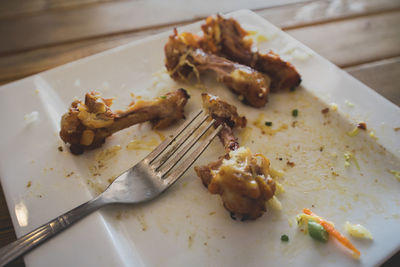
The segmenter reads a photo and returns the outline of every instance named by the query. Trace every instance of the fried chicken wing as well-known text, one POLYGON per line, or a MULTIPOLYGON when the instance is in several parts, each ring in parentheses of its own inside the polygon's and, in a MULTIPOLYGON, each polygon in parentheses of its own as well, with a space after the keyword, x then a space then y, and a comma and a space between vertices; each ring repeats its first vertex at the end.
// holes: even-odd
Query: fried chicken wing
POLYGON ((165 48, 166 63, 166 67, 172 78, 178 81, 186 81, 194 77, 200 80, 200 75, 205 72, 210 71, 216 72, 217 80, 221 82, 242 98, 245 103, 255 107, 261 107, 266 105, 269 91, 270 81, 268 76, 247 66, 236 63, 222 57, 206 52, 199 47, 198 37, 190 33, 186 33, 179 35, 175 30, 174 34, 170 36, 165 48))
POLYGON ((184 89, 179 89, 151 101, 139 101, 133 105, 129 106, 127 110, 112 112, 110 108, 112 100, 102 98, 98 92, 93 91, 85 95, 85 102, 77 100, 72 103, 69 111, 62 116, 60 136, 64 142, 70 144, 70 149, 73 154, 81 154, 86 149, 91 149, 99 147, 104 143, 106 138, 116 132, 136 124, 148 121, 152 123, 154 128, 165 128, 184 117, 184 107, 190 97, 184 89))
POLYGON ((257 70, 270 76, 271 80, 271 91, 276 91, 288 88, 292 88, 298 86, 301 81, 301 77, 293 65, 288 62, 283 61, 278 55, 271 51, 265 54, 253 50, 250 39, 246 39, 247 33, 240 25, 237 21, 231 18, 227 19, 217 14, 216 18, 208 17, 202 28, 204 34, 203 38, 199 38, 199 46, 205 50, 224 57, 257 70))
POLYGON ((225 149, 225 155, 221 156, 219 159, 204 166, 196 166, 195 171, 202 181, 204 186, 208 189, 210 193, 220 195, 224 206, 231 214, 232 218, 239 217, 243 220, 249 219, 254 220, 261 216, 266 210, 266 202, 274 196, 275 190, 275 183, 269 174, 269 160, 260 154, 252 154, 249 148, 240 147, 233 133, 233 128, 246 126, 246 119, 238 115, 235 107, 225 102, 214 96, 203 94, 203 106, 219 124, 224 124, 224 127, 219 134, 220 139, 225 149))

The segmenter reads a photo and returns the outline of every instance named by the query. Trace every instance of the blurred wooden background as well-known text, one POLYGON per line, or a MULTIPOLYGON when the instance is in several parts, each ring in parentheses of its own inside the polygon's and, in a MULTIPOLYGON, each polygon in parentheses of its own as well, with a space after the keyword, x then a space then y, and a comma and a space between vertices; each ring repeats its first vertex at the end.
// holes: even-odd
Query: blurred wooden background
MULTIPOLYGON (((155 0, 0 0, 0 85, 14 81, 57 66, 163 31, 169 31, 174 27, 194 22, 217 12, 227 12, 245 8, 253 10, 346 71, 397 105, 400 105, 400 0, 322 0, 318 1, 294 0, 249 0, 245 1, 233 0, 205 0, 201 1, 187 0, 167 1, 155 0)), ((0 247, 16 239, 4 196, 0 187, 0 247)), ((400 266, 400 253, 389 260, 383 266, 400 266)), ((25 266, 21 258, 10 266, 25 266)))

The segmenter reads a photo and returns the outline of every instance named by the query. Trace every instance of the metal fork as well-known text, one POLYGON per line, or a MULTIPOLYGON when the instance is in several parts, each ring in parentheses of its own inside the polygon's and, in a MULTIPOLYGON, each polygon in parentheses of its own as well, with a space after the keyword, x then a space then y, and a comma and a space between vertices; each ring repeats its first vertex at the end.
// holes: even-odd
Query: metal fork
POLYGON ((162 193, 178 180, 202 153, 221 129, 223 125, 220 125, 215 129, 202 141, 198 142, 201 137, 213 126, 215 120, 208 120, 209 116, 201 110, 191 119, 178 128, 174 135, 169 137, 142 160, 134 166, 116 178, 103 193, 91 200, 69 211, 49 222, 39 227, 10 244, 0 249, 0 266, 3 266, 13 260, 48 240, 81 219, 93 212, 106 205, 118 203, 129 204, 141 203, 154 199, 162 193), (183 158, 191 148, 195 150, 185 158, 183 158), (184 143, 186 145, 181 148, 184 143))

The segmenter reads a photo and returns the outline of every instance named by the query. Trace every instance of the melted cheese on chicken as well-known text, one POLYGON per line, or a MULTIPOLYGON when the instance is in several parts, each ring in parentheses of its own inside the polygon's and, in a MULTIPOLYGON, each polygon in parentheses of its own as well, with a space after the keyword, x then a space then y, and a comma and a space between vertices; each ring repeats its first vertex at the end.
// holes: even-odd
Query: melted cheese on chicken
POLYGON ((229 153, 229 159, 224 159, 220 167, 212 172, 213 177, 208 186, 208 190, 214 194, 220 194, 224 204, 225 208, 234 214, 240 216, 245 219, 254 219, 262 215, 266 208, 266 201, 273 197, 275 190, 275 184, 269 174, 269 160, 260 154, 252 154, 249 148, 241 147, 229 153))

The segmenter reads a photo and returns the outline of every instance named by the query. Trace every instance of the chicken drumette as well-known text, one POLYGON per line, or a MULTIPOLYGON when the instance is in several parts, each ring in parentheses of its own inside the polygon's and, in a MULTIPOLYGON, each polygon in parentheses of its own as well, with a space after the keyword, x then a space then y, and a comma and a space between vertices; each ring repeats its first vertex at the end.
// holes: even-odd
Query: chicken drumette
POLYGON ((127 110, 112 112, 110 108, 112 100, 102 98, 99 93, 93 91, 85 95, 85 102, 77 100, 73 102, 67 113, 63 115, 61 122, 60 138, 66 143, 70 144, 70 149, 73 154, 81 154, 86 149, 91 149, 99 147, 104 143, 106 138, 116 132, 136 124, 148 121, 152 122, 154 128, 164 128, 184 117, 184 107, 190 97, 184 89, 179 89, 151 101, 139 101, 133 105, 129 106, 127 110))
POLYGON ((217 14, 216 18, 208 17, 202 28, 204 34, 202 38, 199 38, 200 47, 204 50, 229 59, 233 61, 250 67, 260 72, 267 74, 271 79, 271 91, 276 91, 288 88, 292 88, 298 86, 301 81, 301 77, 293 65, 288 62, 283 61, 278 55, 271 51, 265 54, 259 52, 252 48, 251 40, 245 38, 248 34, 240 25, 237 21, 231 18, 227 19, 217 14))
POLYGON ((198 37, 190 33, 178 34, 176 30, 174 34, 170 36, 165 47, 166 67, 173 79, 180 81, 186 81, 194 77, 200 80, 200 75, 207 71, 213 71, 217 74, 217 79, 228 87, 234 92, 239 95, 244 102, 255 107, 261 107, 266 104, 270 85, 270 80, 268 76, 247 66, 235 63, 227 59, 205 51, 199 47, 198 37))
POLYGON ((221 100, 217 97, 206 94, 203 94, 203 106, 211 115, 217 121, 216 124, 224 124, 223 130, 219 133, 219 137, 225 148, 225 155, 221 156, 219 159, 204 166, 196 166, 195 170, 197 174, 201 179, 204 185, 211 193, 220 195, 224 206, 231 214, 232 218, 240 217, 243 220, 249 219, 254 220, 261 216, 266 210, 266 202, 274 196, 275 190, 275 183, 269 174, 269 160, 260 154, 252 154, 249 148, 239 147, 237 140, 233 134, 233 128, 240 127, 245 127, 246 123, 245 117, 240 117, 237 112, 235 107, 221 100))

